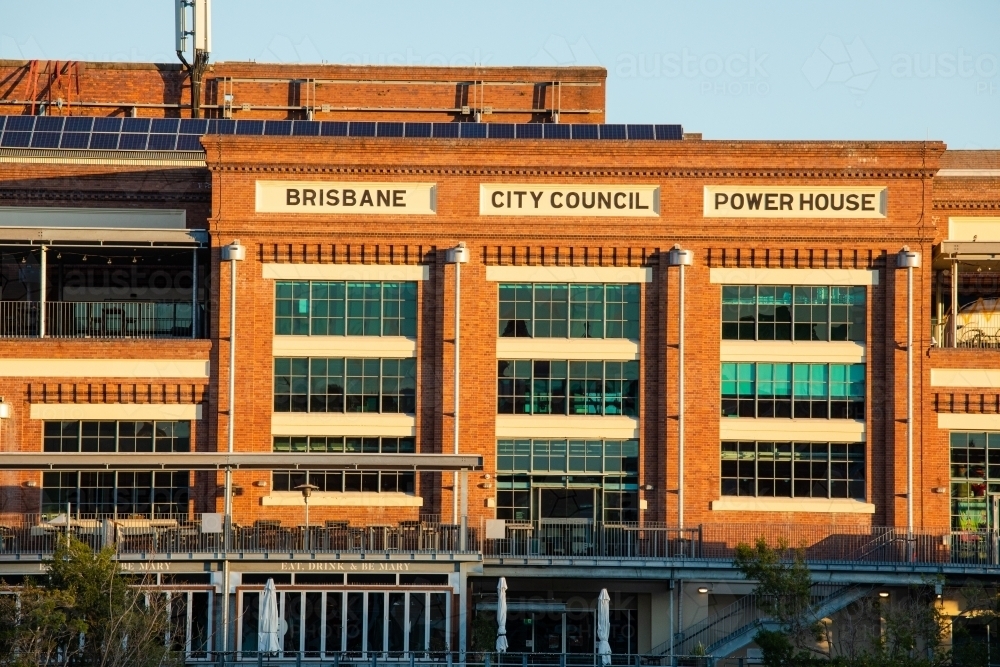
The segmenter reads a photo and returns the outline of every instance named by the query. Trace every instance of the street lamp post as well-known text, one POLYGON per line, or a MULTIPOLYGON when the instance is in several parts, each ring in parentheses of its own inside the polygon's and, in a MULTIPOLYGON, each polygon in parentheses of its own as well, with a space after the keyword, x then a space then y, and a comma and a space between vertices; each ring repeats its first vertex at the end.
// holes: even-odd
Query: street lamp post
POLYGON ((304 501, 305 513, 304 549, 308 551, 310 547, 309 516, 309 499, 313 490, 317 490, 319 487, 310 483, 306 483, 293 487, 302 493, 304 501))

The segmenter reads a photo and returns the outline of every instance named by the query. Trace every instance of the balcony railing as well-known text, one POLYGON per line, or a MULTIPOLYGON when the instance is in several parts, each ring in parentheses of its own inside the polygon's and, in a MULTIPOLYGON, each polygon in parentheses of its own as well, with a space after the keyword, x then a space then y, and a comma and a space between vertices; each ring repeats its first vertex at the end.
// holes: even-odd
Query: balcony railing
POLYGON ((423 521, 401 522, 397 524, 353 526, 346 522, 326 522, 320 525, 285 525, 277 521, 261 521, 245 526, 235 523, 228 528, 220 523, 217 515, 191 517, 164 515, 125 518, 120 516, 75 514, 67 521, 65 513, 54 516, 28 515, 0 518, 0 555, 52 554, 62 536, 69 534, 97 549, 111 545, 119 555, 234 552, 247 553, 418 553, 431 554, 480 553, 477 529, 467 529, 463 532, 461 526, 423 521))
MULTIPOLYGON (((150 339, 203 337, 205 319, 201 307, 195 324, 192 317, 192 304, 188 302, 125 301, 121 302, 48 302, 44 304, 45 319, 44 336, 55 338, 71 338, 150 339), (192 326, 196 326, 195 336, 192 335, 192 326)), ((0 337, 38 337, 42 335, 42 304, 30 301, 0 301, 0 337)))

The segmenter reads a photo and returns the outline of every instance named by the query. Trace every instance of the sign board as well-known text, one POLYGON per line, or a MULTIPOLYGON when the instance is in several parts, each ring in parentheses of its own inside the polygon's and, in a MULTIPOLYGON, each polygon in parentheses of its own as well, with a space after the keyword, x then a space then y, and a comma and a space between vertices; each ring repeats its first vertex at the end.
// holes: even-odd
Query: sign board
POLYGON ((704 217, 743 218, 885 218, 887 206, 887 187, 832 187, 705 185, 704 190, 704 217))
POLYGON ((434 215, 436 211, 436 183, 364 182, 309 182, 287 181, 256 181, 255 211, 261 213, 340 214, 367 215, 372 214, 395 215, 434 215))
POLYGON ((584 217, 660 217, 659 185, 603 185, 515 184, 480 184, 480 216, 561 216, 584 217))

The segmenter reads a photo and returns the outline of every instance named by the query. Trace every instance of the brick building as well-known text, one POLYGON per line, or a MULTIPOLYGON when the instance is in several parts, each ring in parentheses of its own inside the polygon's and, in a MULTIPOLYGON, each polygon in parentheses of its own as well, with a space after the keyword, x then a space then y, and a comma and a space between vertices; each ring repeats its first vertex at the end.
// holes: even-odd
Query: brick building
POLYGON ((38 572, 62 530, 116 549, 124 568, 149 573, 172 594, 192 661, 226 650, 256 661, 260 592, 269 577, 279 586, 286 656, 400 655, 473 650, 472 637, 496 613, 498 577, 507 578, 511 652, 593 654, 597 592, 611 593, 611 643, 614 654, 682 655, 701 645, 717 656, 745 654, 753 629, 725 638, 719 624, 752 589, 731 567, 734 544, 763 536, 805 546, 828 616, 874 590, 897 591, 940 575, 943 610, 958 615, 962 580, 995 575, 1000 448, 1000 329, 998 156, 991 151, 950 151, 940 142, 707 141, 674 125, 612 125, 604 116, 605 71, 598 68, 378 68, 220 63, 209 68, 194 119, 186 73, 172 66, 0 62, 0 375, 1 575, 9 584, 38 572))

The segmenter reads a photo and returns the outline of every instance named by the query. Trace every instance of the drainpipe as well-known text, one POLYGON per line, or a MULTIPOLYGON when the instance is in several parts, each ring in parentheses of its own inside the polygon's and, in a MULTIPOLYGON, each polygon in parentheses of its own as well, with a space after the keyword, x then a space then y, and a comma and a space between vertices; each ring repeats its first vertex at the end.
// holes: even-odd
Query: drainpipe
MULTIPOLYGON (((234 448, 235 371, 237 271, 237 262, 246 259, 246 249, 236 239, 230 245, 221 247, 221 260, 230 262, 231 269, 230 312, 230 338, 227 439, 227 452, 232 455, 234 448)), ((230 598, 230 578, 228 553, 231 547, 232 509, 232 469, 227 466, 225 470, 225 493, 224 516, 225 542, 223 566, 223 577, 224 585, 222 615, 222 653, 228 651, 230 598)))
POLYGON ((681 249, 678 243, 668 252, 668 266, 676 266, 679 270, 679 299, 678 378, 678 519, 679 536, 683 539, 684 517, 684 460, 685 456, 684 447, 684 381, 685 299, 685 267, 693 264, 693 251, 681 249))
MULTIPOLYGON (((897 256, 897 268, 905 268, 907 272, 907 368, 906 376, 907 386, 907 414, 906 418, 907 428, 906 432, 907 450, 907 518, 908 544, 911 551, 913 546, 914 512, 913 463, 913 269, 920 266, 920 253, 910 250, 908 246, 904 246, 897 256)), ((957 312, 953 307, 953 313, 957 312)))
POLYGON ((46 334, 46 320, 47 264, 47 246, 43 245, 40 248, 40 259, 39 314, 39 337, 44 338, 46 334))
MULTIPOLYGON (((454 387, 453 454, 459 454, 459 419, 460 397, 460 330, 461 264, 469 262, 469 251, 464 242, 460 242, 457 246, 446 251, 446 262, 455 265, 455 296, 454 319, 454 387)), ((457 470, 454 474, 452 524, 459 524, 459 496, 460 474, 457 470)), ((462 516, 463 522, 467 521, 467 517, 462 516)), ((463 525, 462 532, 466 529, 463 525)))

